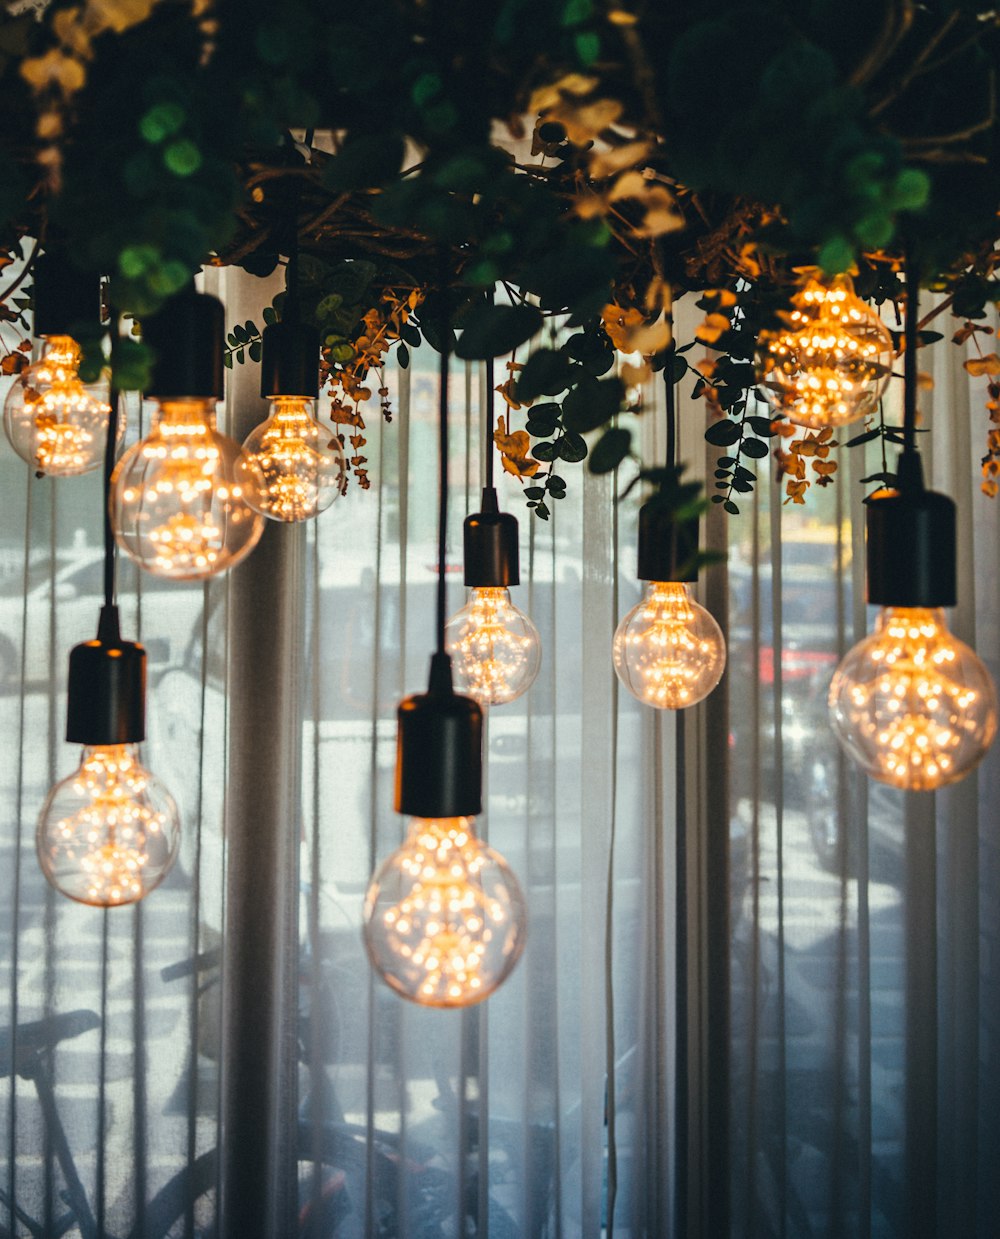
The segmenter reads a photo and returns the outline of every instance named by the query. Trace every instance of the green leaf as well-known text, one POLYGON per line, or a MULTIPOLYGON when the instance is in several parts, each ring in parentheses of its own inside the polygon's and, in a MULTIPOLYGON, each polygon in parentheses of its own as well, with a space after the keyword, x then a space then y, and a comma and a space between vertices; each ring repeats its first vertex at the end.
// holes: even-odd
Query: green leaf
POLYGON ((277 313, 273 306, 268 306, 263 309, 263 320, 266 326, 274 325, 278 320, 277 313))
POLYGON ((462 331, 455 348, 456 355, 462 359, 473 360, 493 358, 509 353, 528 340, 540 330, 543 322, 541 313, 536 307, 527 305, 506 306, 484 303, 470 310, 462 319, 462 331))
POLYGON ((631 433, 625 428, 611 428, 604 433, 594 446, 590 454, 589 468, 592 473, 599 474, 609 473, 616 469, 629 454, 631 447, 631 433))
POLYGON ((554 434, 557 423, 555 418, 551 419, 545 418, 537 418, 531 415, 524 426, 529 435, 535 438, 546 438, 554 434))
POLYGON ((739 509, 734 501, 726 499, 723 503, 724 510, 732 515, 739 515, 739 509))
POLYGON ((551 441, 535 444, 531 450, 531 455, 537 460, 544 463, 553 461, 557 457, 556 442, 551 441))
POLYGON ((245 344, 249 341, 249 336, 245 328, 240 324, 236 324, 229 338, 231 344, 245 344))
POLYGON ((546 487, 536 486, 531 486, 524 489, 524 494, 527 498, 537 500, 545 499, 546 487))
MULTIPOLYGON (((517 374, 516 387, 519 400, 534 400, 540 395, 558 395, 570 386, 574 377, 574 371, 578 374, 565 352, 543 348, 535 351, 529 356, 522 370, 517 374)), ((537 411, 533 411, 532 416, 537 416, 537 411)))
POLYGON ((741 453, 746 456, 756 459, 761 459, 767 456, 769 452, 769 445, 760 439, 748 438, 743 441, 740 448, 741 453))
POLYGON ((550 510, 544 502, 538 502, 535 506, 535 512, 541 519, 546 520, 549 518, 550 510))
POLYGON ((881 428, 874 428, 856 436, 847 441, 845 447, 851 447, 861 445, 876 439, 881 435, 881 428))
POLYGON ((327 163, 323 170, 322 181, 328 189, 343 191, 377 188, 396 177, 402 166, 404 151, 404 142, 401 135, 385 132, 377 134, 358 134, 350 139, 339 154, 327 163))
POLYGON ((624 394, 623 385, 619 379, 597 380, 588 376, 569 392, 563 403, 563 425, 579 434, 594 430, 611 420, 620 409, 624 394))
POLYGON ((252 341, 249 346, 249 356, 251 361, 257 363, 261 362, 262 348, 262 340, 259 338, 252 341))
POLYGON ((407 347, 404 343, 400 343, 396 350, 396 356, 399 366, 403 369, 407 369, 409 365, 410 357, 409 351, 407 347))
POLYGON ((711 424, 705 431, 705 440, 715 446, 730 446, 738 442, 742 435, 742 426, 738 423, 725 418, 711 424))
POLYGON ((580 434, 569 431, 561 436, 556 442, 559 456, 570 463, 578 463, 586 458, 589 450, 586 442, 580 434))
POLYGON ((751 416, 747 419, 747 423, 754 432, 759 435, 765 437, 770 437, 778 433, 772 426, 770 418, 758 416, 751 416))

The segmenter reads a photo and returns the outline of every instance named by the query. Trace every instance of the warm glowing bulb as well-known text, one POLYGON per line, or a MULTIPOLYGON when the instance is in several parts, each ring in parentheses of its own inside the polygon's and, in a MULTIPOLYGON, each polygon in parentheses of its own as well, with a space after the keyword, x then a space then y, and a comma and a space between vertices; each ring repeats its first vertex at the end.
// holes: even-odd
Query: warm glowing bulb
POLYGON ((855 295, 850 277, 842 274, 825 283, 813 278, 793 297, 791 310, 782 317, 787 326, 782 330, 761 333, 759 369, 763 391, 772 408, 793 422, 814 429, 848 424, 874 412, 891 373, 894 352, 891 334, 874 311, 855 295))
POLYGON ((255 465, 245 460, 238 443, 216 431, 214 401, 206 399, 164 399, 150 434, 128 450, 118 464, 112 479, 111 516, 117 542, 141 567, 159 576, 181 579, 198 579, 222 573, 242 560, 257 544, 265 522, 249 501, 264 484, 255 465))
POLYGON ((40 814, 36 839, 39 862, 48 881, 62 893, 82 903, 107 907, 126 905, 142 899, 161 882, 173 865, 179 841, 179 821, 175 802, 161 782, 140 764, 137 745, 85 746, 79 769, 53 787, 40 814))
POLYGON ((336 434, 323 428, 313 417, 313 401, 305 397, 279 396, 272 399, 272 411, 268 419, 248 436, 243 445, 244 457, 255 464, 264 480, 260 490, 251 488, 247 501, 264 516, 286 522, 306 520, 327 509, 343 491, 346 467, 343 449, 336 434))
POLYGON ((455 689, 473 697, 482 705, 498 705, 513 701, 525 693, 537 677, 541 660, 540 637, 532 621, 512 603, 508 588, 479 588, 471 589, 468 603, 449 620, 446 629, 447 652, 451 655, 455 689))
POLYGON ((644 704, 663 709, 680 709, 701 701, 716 687, 725 669, 726 649, 722 632, 713 617, 690 596, 689 586, 679 582, 650 582, 647 587, 643 600, 622 619, 615 633, 613 651, 614 668, 622 684, 644 704))
MULTIPOLYGON (((82 354, 78 345, 70 336, 54 335, 46 338, 41 358, 18 376, 9 390, 4 407, 4 430, 16 452, 39 472, 55 476, 71 476, 91 471, 103 462, 110 409, 108 387, 104 381, 85 385, 77 373, 82 354)), ((124 433, 124 417, 119 415, 118 438, 124 433)))
POLYGON ((874 633, 854 646, 838 667, 828 693, 833 728, 846 751, 872 778, 910 791, 931 790, 962 778, 981 759, 992 742, 997 728, 997 698, 991 677, 975 652, 949 632, 941 609, 886 607, 879 614, 874 633))
POLYGON ((364 939, 373 967, 396 992, 418 1004, 439 1007, 463 1007, 485 999, 503 983, 519 959, 526 939, 526 908, 519 884, 504 859, 477 837, 471 817, 434 819, 412 818, 407 840, 377 871, 368 889, 364 907, 364 939))

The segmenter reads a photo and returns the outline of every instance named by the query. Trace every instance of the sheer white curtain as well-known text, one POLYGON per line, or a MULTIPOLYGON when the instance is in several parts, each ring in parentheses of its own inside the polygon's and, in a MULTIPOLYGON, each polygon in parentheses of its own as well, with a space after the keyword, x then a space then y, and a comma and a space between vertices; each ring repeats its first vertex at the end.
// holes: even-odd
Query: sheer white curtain
MULTIPOLYGON (((33 824, 48 786, 80 758, 62 739, 67 651, 92 635, 99 604, 100 481, 36 479, 5 450, 3 549, 3 870, 3 1061, 21 1063, 30 1021, 87 1008, 86 1029, 43 1055, 81 1189, 67 1197, 66 1166, 31 1079, 0 1078, 6 1174, 0 1179, 0 1225, 28 1234, 26 1215, 51 1234, 71 1209, 67 1233, 278 1235, 668 1235, 689 1189, 675 1174, 675 1059, 689 1050, 675 1039, 675 813, 701 814, 700 796, 685 805, 673 771, 681 742, 672 718, 654 718, 616 688, 609 648, 617 618, 636 601, 633 500, 616 507, 613 481, 572 470, 568 495, 546 525, 527 514, 516 481, 500 477, 501 505, 521 519, 522 582, 514 597, 540 628, 543 670, 527 699, 489 714, 483 831, 517 871, 529 903, 529 947, 510 981, 488 1003, 464 1013, 419 1010, 397 998, 371 974, 360 941, 361 900, 373 867, 402 841, 404 822, 392 810, 396 702, 425 685, 433 637, 436 357, 416 354, 408 371, 387 372, 394 420, 368 416, 369 492, 356 489, 308 529, 269 527, 259 548, 227 579, 192 589, 119 570, 124 633, 144 640, 150 655, 148 765, 166 781, 181 806, 184 845, 176 872, 139 909, 102 912, 70 904, 47 889, 34 859, 33 824)), ((485 425, 483 380, 477 368, 452 366, 449 609, 461 606, 461 520, 479 506, 485 425)), ((256 316, 273 289, 238 273, 206 281, 226 297, 230 324, 256 316)), ((227 421, 240 437, 260 415, 255 366, 230 375, 227 421)), ((703 724, 691 722, 682 752, 695 762, 703 724)), ((699 847, 681 856, 697 872, 699 847)))
MULTIPOLYGON (((997 1100, 998 935, 996 801, 1000 754, 995 746, 974 775, 942 793, 905 796, 864 780, 841 759, 825 721, 825 694, 836 659, 872 626, 864 602, 863 478, 881 468, 877 446, 844 450, 833 494, 810 493, 806 509, 782 505, 778 489, 763 485, 745 514, 730 523, 732 778, 731 1149, 732 1234, 742 1236, 872 1236, 993 1235, 996 1228, 996 1163, 1000 1134, 997 1100)), ((979 491, 979 467, 988 427, 984 380, 971 380, 961 367, 967 351, 944 342, 920 355, 922 366, 933 371, 934 390, 920 394, 929 434, 920 438, 930 485, 955 497, 959 514, 959 603, 950 617, 954 633, 976 647, 996 679, 1000 657, 996 576, 1000 509, 979 491)))

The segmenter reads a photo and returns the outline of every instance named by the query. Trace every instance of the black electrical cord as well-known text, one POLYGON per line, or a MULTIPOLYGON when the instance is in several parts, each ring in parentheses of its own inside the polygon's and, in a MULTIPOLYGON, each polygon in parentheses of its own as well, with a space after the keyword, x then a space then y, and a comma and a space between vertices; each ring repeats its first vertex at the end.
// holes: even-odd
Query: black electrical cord
POLYGON ((495 420, 494 415, 494 360, 490 358, 486 360, 485 370, 486 392, 486 454, 484 488, 491 491, 495 488, 494 471, 494 454, 495 450, 494 437, 495 420))
POLYGON ((903 453, 912 453, 916 451, 918 371, 917 367, 918 333, 919 274, 912 246, 907 245, 905 252, 905 285, 906 295, 904 321, 904 392, 903 453))
MULTIPOLYGON (((446 308, 442 314, 440 348, 439 437, 439 516, 438 539, 437 627, 437 653, 445 655, 446 589, 446 545, 448 498, 448 415, 449 339, 450 327, 449 318, 446 308)), ((446 293, 442 287, 442 299, 446 293)))
POLYGON ((664 370, 666 421, 666 463, 667 469, 672 471, 676 465, 676 441, 677 421, 673 362, 676 349, 676 342, 672 339, 666 350, 664 370))
POLYGON ((115 606, 115 587, 116 547, 111 515, 111 480, 114 469, 118 434, 120 393, 112 380, 109 396, 110 406, 107 427, 107 436, 105 448, 103 478, 104 516, 104 556, 103 573, 104 607, 110 608, 115 606))

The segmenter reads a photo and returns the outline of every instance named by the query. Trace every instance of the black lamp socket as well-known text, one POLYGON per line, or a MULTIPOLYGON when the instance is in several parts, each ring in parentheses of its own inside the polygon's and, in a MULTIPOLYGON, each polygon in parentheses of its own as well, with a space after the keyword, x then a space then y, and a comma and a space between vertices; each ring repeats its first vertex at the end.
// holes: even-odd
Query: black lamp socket
POLYGON ((867 595, 870 605, 937 608, 954 606, 957 600, 956 577, 956 506, 948 496, 924 488, 919 453, 901 452, 897 474, 898 489, 868 501, 866 516, 867 546, 867 595))
POLYGON ((513 515, 498 511, 496 492, 492 487, 483 490, 482 511, 467 516, 463 526, 465 585, 476 588, 495 588, 519 585, 519 545, 518 522, 513 515))
POLYGON ((145 739, 145 693, 146 653, 141 645, 120 639, 116 607, 102 609, 98 638, 78 645, 70 653, 68 691, 66 741, 87 746, 101 746, 138 743, 145 739))
POLYGON ((96 274, 79 272, 60 252, 52 251, 37 256, 33 269, 34 333, 37 337, 73 335, 76 327, 83 324, 99 325, 101 320, 100 277, 96 274))
POLYGON ((191 287, 174 296, 155 314, 143 320, 143 339, 155 353, 151 382, 146 394, 155 399, 221 399, 224 393, 223 362, 224 332, 224 309, 217 297, 197 292, 191 287))
POLYGON ((473 698, 453 693, 450 656, 438 653, 432 657, 429 692, 405 698, 398 707, 397 757, 395 791, 395 808, 398 813, 421 818, 443 818, 479 815, 482 809, 482 710, 473 698))
POLYGON ((261 373, 261 397, 289 396, 316 399, 319 389, 319 333, 315 328, 297 321, 282 321, 265 327, 262 337, 261 373))
POLYGON ((653 500, 642 505, 639 514, 638 553, 638 576, 639 580, 669 582, 695 582, 699 575, 695 564, 699 543, 698 520, 678 522, 674 514, 653 500))

